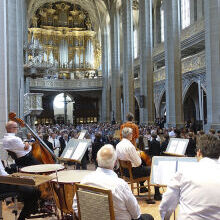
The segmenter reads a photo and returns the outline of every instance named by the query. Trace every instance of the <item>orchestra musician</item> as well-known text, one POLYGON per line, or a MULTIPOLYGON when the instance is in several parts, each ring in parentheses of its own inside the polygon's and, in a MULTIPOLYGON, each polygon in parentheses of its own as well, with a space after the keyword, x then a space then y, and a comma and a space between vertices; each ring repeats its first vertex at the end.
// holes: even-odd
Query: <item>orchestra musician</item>
MULTIPOLYGON (((131 128, 127 127, 124 127, 122 131, 122 139, 116 146, 116 148, 117 156, 119 160, 130 161, 132 165, 132 171, 134 178, 139 178, 143 177, 150 176, 150 167, 140 165, 142 164, 142 163, 140 155, 140 152, 135 150, 137 149, 135 147, 131 142, 133 133, 131 128)), ((147 192, 147 189, 142 187, 140 190, 141 193, 146 192, 147 192)), ((124 171, 126 176, 129 176, 128 170, 126 170, 124 171)), ((144 186, 144 182, 140 182, 140 186, 144 186)))
POLYGON ((18 167, 23 167, 27 166, 40 164, 40 162, 33 157, 31 151, 32 147, 31 147, 30 143, 26 142, 24 143, 21 138, 17 137, 16 135, 18 131, 18 127, 19 128, 17 123, 13 121, 9 121, 6 125, 5 127, 7 132, 4 136, 3 141, 3 148, 9 152, 9 153, 12 152, 12 153, 15 157, 15 162, 18 167))
MULTIPOLYGON (((38 205, 37 203, 38 197, 39 199, 38 191, 33 188, 34 187, 21 186, 5 184, 0 184, 0 193, 8 193, 12 192, 15 193, 21 197, 23 201, 24 205, 20 214, 18 218, 18 220, 24 220, 30 216, 30 214, 34 214, 37 210, 38 205)), ((0 176, 7 176, 8 174, 5 170, 5 169, 0 159, 0 176)))

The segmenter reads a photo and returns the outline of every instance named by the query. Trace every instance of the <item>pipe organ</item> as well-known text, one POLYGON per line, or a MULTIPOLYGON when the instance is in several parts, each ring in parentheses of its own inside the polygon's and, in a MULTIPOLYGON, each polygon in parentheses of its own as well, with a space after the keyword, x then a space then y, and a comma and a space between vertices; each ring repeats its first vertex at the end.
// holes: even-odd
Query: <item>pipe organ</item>
POLYGON ((88 13, 79 6, 73 4, 61 2, 62 3, 48 3, 38 9, 35 15, 32 19, 32 23, 28 33, 28 49, 25 50, 25 63, 31 62, 41 64, 47 64, 57 69, 61 72, 71 72, 95 71, 99 68, 101 60, 101 49, 99 41, 97 40, 97 36, 93 29, 88 13))

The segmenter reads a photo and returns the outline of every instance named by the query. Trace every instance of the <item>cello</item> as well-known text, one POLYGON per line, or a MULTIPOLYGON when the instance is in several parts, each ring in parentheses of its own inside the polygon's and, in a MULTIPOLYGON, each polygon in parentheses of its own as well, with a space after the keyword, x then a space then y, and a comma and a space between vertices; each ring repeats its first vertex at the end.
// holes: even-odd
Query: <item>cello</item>
POLYGON ((53 164, 57 162, 57 158, 56 156, 51 150, 44 142, 35 132, 35 131, 31 129, 29 125, 25 123, 22 119, 16 117, 16 113, 11 112, 10 114, 9 112, 9 120, 13 121, 17 123, 22 127, 26 127, 31 133, 35 138, 36 140, 32 145, 32 153, 33 157, 37 159, 39 161, 44 164, 53 164))

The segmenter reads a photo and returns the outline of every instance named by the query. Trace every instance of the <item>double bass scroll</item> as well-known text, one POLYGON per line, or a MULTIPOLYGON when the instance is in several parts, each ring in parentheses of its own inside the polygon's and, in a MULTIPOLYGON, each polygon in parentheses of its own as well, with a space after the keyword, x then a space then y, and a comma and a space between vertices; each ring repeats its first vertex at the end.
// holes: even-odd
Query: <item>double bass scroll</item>
POLYGON ((9 120, 15 121, 17 123, 22 127, 26 127, 32 134, 35 138, 36 140, 32 145, 32 154, 36 159, 44 164, 53 164, 57 162, 58 160, 56 156, 51 150, 37 134, 33 131, 29 125, 25 123, 22 119, 16 117, 16 113, 11 112, 10 114, 9 112, 9 120))

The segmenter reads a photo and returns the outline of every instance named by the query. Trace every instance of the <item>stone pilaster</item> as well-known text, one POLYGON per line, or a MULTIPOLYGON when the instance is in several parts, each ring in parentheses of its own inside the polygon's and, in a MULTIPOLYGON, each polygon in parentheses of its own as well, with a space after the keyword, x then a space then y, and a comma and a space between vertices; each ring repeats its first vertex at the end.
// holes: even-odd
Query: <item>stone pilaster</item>
POLYGON ((204 0, 197 0, 197 20, 201 19, 204 15, 204 0))
POLYGON ((112 108, 112 112, 111 119, 114 115, 116 121, 121 121, 121 93, 120 72, 120 32, 119 19, 119 15, 117 11, 113 8, 112 9, 110 15, 110 26, 111 46, 111 94, 112 108))
POLYGON ((142 123, 153 124, 154 120, 154 112, 153 89, 153 75, 152 52, 152 0, 143 0, 139 2, 139 16, 140 44, 140 102, 140 123, 142 123))
MULTIPOLYGON (((161 42, 161 18, 160 11, 161 3, 157 1, 154 1, 154 15, 153 13, 154 19, 153 18, 154 25, 154 29, 153 27, 154 35, 154 47, 159 43, 161 42)), ((140 1, 139 5, 141 3, 140 1)))
POLYGON ((190 0, 190 24, 193 24, 197 19, 197 3, 196 5, 197 0, 190 0))
POLYGON ((166 87, 166 106, 167 126, 172 127, 170 126, 179 127, 183 126, 183 118, 182 95, 182 81, 180 51, 180 0, 164 0, 163 5, 164 3, 164 10, 165 32, 165 55, 166 87))
POLYGON ((7 1, 7 23, 8 29, 7 27, 8 37, 8 83, 9 111, 14 111, 19 117, 23 117, 23 97, 24 93, 23 88, 24 88, 23 69, 23 5, 24 1, 16 0, 7 1))
POLYGON ((218 0, 214 0, 210 1, 205 1, 205 36, 206 58, 206 69, 207 91, 207 119, 208 125, 207 123, 208 128, 220 129, 220 77, 219 73, 220 67, 220 41, 219 43, 220 35, 220 22, 219 18, 220 14, 220 4, 218 0))
POLYGON ((127 1, 122 1, 122 21, 123 41, 123 120, 125 120, 125 118, 128 112, 134 113, 134 84, 133 63, 133 28, 132 7, 132 0, 125 0, 127 1))
POLYGON ((103 27, 101 35, 102 34, 101 38, 102 42, 102 69, 103 85, 102 92, 101 113, 101 120, 102 122, 106 122, 110 121, 110 98, 109 73, 109 68, 108 49, 108 34, 105 32, 107 31, 105 27, 104 29, 103 27))
POLYGON ((5 124, 7 121, 8 114, 7 95, 7 38, 7 24, 6 19, 7 21, 6 12, 7 14, 6 8, 6 4, 7 0, 1 0, 0 3, 0 40, 1 38, 0 43, 0 98, 1 102, 0 109, 0 138, 2 138, 4 133, 5 133, 5 124))

